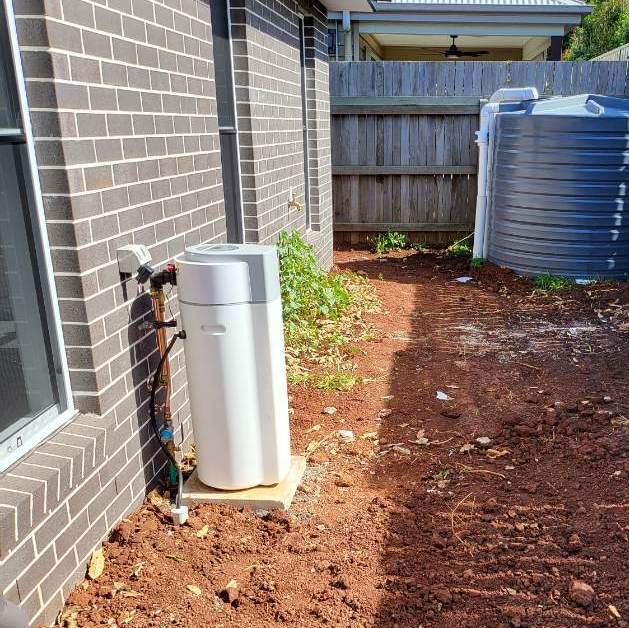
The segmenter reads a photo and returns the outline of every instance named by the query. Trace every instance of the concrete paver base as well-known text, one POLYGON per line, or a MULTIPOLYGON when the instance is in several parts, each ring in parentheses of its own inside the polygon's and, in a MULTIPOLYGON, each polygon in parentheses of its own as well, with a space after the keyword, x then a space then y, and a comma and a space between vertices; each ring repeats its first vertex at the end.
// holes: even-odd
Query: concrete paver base
POLYGON ((304 472, 307 460, 302 456, 292 456, 290 469, 287 477, 280 483, 270 486, 260 486, 243 490, 229 491, 216 489, 206 486, 198 480, 196 469, 184 485, 183 498, 183 503, 188 505, 192 501, 200 503, 213 503, 226 504, 238 507, 249 506, 255 510, 266 510, 277 509, 288 510, 304 472))

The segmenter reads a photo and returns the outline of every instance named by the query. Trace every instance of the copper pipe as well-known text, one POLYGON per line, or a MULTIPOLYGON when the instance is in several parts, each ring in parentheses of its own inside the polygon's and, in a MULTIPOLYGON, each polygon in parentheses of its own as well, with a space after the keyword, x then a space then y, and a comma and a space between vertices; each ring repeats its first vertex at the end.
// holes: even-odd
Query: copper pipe
MULTIPOLYGON (((160 387, 164 387, 165 391, 164 416, 164 421, 170 421, 171 417, 170 401, 171 391, 171 372, 168 356, 163 365, 162 371, 159 382, 153 382, 153 386, 160 387)), ((151 296, 154 320, 159 323, 165 321, 165 297, 162 289, 151 290, 151 296)), ((160 358, 165 354, 167 344, 165 327, 157 327, 155 331, 160 358)))

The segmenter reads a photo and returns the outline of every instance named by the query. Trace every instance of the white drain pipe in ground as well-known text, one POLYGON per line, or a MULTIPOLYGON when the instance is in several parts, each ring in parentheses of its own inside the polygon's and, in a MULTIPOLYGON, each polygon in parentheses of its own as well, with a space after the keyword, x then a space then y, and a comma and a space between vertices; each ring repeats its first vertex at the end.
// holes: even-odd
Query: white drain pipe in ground
POLYGON ((491 97, 488 103, 481 108, 480 119, 480 130, 476 132, 479 151, 478 174, 478 188, 476 209, 473 254, 474 258, 485 259, 487 255, 486 236, 486 231, 488 220, 487 210, 488 200, 488 193, 490 182, 489 177, 492 156, 489 151, 490 143, 493 134, 495 123, 495 117, 499 110, 500 103, 528 100, 535 100, 539 98, 538 90, 534 87, 527 87, 523 88, 503 88, 496 91, 491 97))

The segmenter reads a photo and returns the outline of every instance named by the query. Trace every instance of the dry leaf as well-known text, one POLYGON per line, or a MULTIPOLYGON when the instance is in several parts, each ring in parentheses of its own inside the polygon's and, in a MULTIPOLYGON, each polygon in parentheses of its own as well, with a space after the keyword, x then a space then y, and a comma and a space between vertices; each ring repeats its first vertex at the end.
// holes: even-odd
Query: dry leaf
POLYGON ((517 595, 517 591, 515 589, 511 588, 506 588, 506 590, 509 595, 513 596, 517 595))
POLYGON ((57 625, 63 628, 78 628, 78 622, 77 620, 80 607, 74 606, 67 606, 64 610, 60 612, 57 618, 57 625))
POLYGON ((197 531, 196 532, 196 536, 201 539, 205 539, 208 535, 209 530, 209 526, 205 524, 202 528, 197 531))
POLYGON ((503 457, 508 455, 509 454, 509 450, 508 449, 502 450, 492 449, 490 448, 485 452, 487 456, 493 459, 495 459, 503 457))
POLYGON ((611 424, 615 426, 629 426, 629 419, 623 416, 619 416, 611 419, 611 424))
POLYGON ((411 451, 408 449, 404 447, 397 445, 393 445, 392 449, 397 452, 404 455, 410 455, 411 451))
POLYGON ((475 449, 474 445, 470 443, 465 443, 467 444, 462 445, 460 449, 459 450, 460 453, 466 453, 471 451, 475 449))
POLYGON ((179 562, 187 562, 183 558, 173 554, 166 554, 165 557, 176 561, 179 562))
POLYGON ((123 590, 125 591, 121 591, 120 595, 123 597, 132 598, 136 598, 143 597, 144 594, 142 593, 131 590, 123 590))
POLYGON ((192 593, 195 595, 200 595, 202 594, 202 590, 197 586, 192 584, 188 584, 186 588, 192 593))
POLYGON ((165 501, 163 497, 157 489, 153 489, 147 496, 148 501, 155 506, 159 506, 163 505, 165 501))
POLYGON ((139 562, 133 566, 133 569, 130 575, 131 579, 138 579, 141 577, 144 567, 144 562, 139 562))
POLYGON ((428 438, 422 437, 414 441, 409 441, 411 442, 422 446, 426 446, 430 444, 430 442, 428 438))
POLYGON ((611 616, 616 619, 619 620, 621 619, 621 615, 615 606, 610 604, 607 608, 611 616))
POLYGON ((322 428, 322 424, 317 424, 306 430, 306 433, 310 433, 318 431, 322 428))
POLYGON ((307 446, 305 451, 307 452, 305 453, 311 453, 317 449, 320 445, 320 441, 311 441, 307 446))
POLYGON ((95 580, 103 573, 105 564, 105 558, 101 547, 93 552, 90 561, 88 569, 88 575, 90 579, 95 580))
POLYGON ((425 431, 426 430, 422 429, 418 431, 416 435, 416 439, 419 440, 423 439, 425 436, 425 431))
POLYGON ((377 437, 378 433, 379 432, 375 431, 373 432, 369 432, 365 433, 360 437, 363 439, 373 439, 377 437))
POLYGON ((136 610, 135 609, 131 611, 126 611, 127 616, 123 619, 121 623, 125 624, 129 624, 133 619, 134 615, 136 614, 136 610))

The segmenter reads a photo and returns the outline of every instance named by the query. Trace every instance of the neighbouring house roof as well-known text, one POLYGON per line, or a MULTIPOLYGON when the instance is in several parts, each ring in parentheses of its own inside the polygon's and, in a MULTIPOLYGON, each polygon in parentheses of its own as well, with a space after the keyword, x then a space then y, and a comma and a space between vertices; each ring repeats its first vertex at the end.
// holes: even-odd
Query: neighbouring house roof
POLYGON ((448 9, 458 11, 481 10, 497 10, 504 9, 511 10, 516 9, 536 11, 540 9, 576 11, 585 14, 591 12, 592 7, 579 0, 379 0, 373 3, 376 10, 385 10, 396 5, 410 5, 418 11, 433 10, 441 11, 448 9))
MULTIPOLYGON (((372 12, 351 11, 351 20, 359 22, 362 33, 384 33, 406 35, 444 35, 544 37, 563 35, 580 23, 584 16, 592 11, 592 7, 579 0, 371 0, 372 12)), ((330 11, 330 19, 342 19, 342 13, 330 11)))
POLYGON ((354 12, 358 11, 363 12, 372 12, 372 2, 369 0, 321 0, 321 2, 329 12, 350 11, 354 12))

